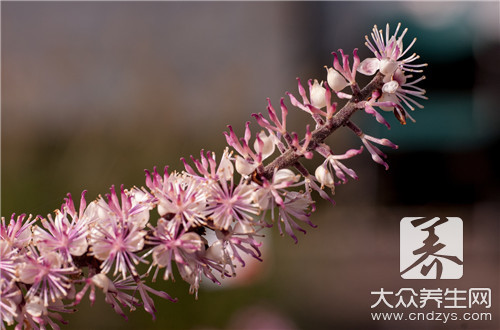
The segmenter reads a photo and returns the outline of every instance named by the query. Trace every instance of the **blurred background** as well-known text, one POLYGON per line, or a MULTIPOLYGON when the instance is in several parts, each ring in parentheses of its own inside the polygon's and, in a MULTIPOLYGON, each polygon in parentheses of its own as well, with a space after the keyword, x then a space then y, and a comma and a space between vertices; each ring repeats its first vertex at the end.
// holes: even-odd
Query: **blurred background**
MULTIPOLYGON (((277 105, 287 90, 296 94, 296 77, 326 79, 323 66, 332 64, 331 52, 341 48, 349 52, 358 46, 362 58, 372 56, 363 44, 375 23, 381 28, 390 23, 393 31, 399 21, 409 29, 404 42, 419 38, 412 50, 421 55, 421 62, 429 63, 422 86, 428 91, 424 109, 411 113, 418 123, 402 126, 393 118, 389 118, 392 127, 389 131, 361 112, 353 118, 369 135, 388 138, 401 148, 387 151, 390 169, 386 171, 364 154, 344 163, 356 171, 360 179, 337 188, 336 207, 319 201, 313 220, 319 227, 299 236, 299 244, 269 231, 263 261, 236 283, 217 289, 210 285, 201 289, 198 302, 188 294, 188 285, 179 280, 155 285, 181 300, 177 303, 157 301, 157 321, 141 310, 130 314, 127 323, 99 298, 91 309, 86 298, 79 306, 80 312, 68 316, 70 329, 412 329, 500 329, 499 271, 500 199, 500 117, 497 97, 500 90, 500 10, 498 2, 51 2, 1 2, 1 214, 8 218, 13 213, 46 214, 59 207, 67 192, 78 196, 86 188, 88 201, 107 192, 111 185, 143 186, 145 169, 169 164, 171 169, 181 170, 180 156, 198 155, 200 149, 222 152, 226 142, 222 133, 230 123, 240 133, 251 113, 265 111, 267 96, 277 105), (403 281, 399 274, 399 221, 405 216, 458 216, 464 220, 464 277, 458 281, 403 281), (371 320, 372 291, 411 287, 417 290, 426 286, 448 288, 488 287, 493 290, 493 322, 377 322, 371 320)), ((348 130, 341 130, 328 140, 338 153, 361 144, 348 130)), ((298 110, 290 113, 291 126, 303 133, 305 118, 298 110)))

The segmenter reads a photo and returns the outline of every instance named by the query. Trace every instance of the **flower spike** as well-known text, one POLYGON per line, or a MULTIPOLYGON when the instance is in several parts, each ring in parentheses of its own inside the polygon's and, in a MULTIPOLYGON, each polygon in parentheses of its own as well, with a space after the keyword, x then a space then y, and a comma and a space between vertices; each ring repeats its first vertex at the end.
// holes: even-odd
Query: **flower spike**
POLYGON ((408 111, 424 106, 419 102, 426 99, 425 90, 417 85, 426 77, 415 77, 427 64, 415 64, 420 56, 408 53, 416 39, 403 48, 403 39, 408 32, 399 24, 392 34, 387 24, 385 32, 375 26, 366 44, 376 57, 360 60, 357 48, 352 51, 352 66, 348 54, 341 49, 333 53, 333 67, 326 67, 326 77, 307 80, 307 91, 297 77, 298 98, 287 92, 279 101, 279 108, 274 108, 269 98, 263 110, 252 115, 258 125, 258 129, 245 122, 243 135, 238 137, 230 124, 224 134, 227 144, 221 154, 201 149, 199 156, 181 157, 181 171, 169 171, 169 167, 145 171, 145 187, 110 187, 109 193, 87 202, 86 191, 82 192, 78 208, 70 194, 46 218, 12 214, 9 222, 2 216, 0 226, 0 329, 10 326, 45 329, 49 325, 56 329, 65 322, 59 313, 75 312, 74 308, 88 292, 90 303, 94 303, 98 290, 115 312, 127 318, 124 308, 132 311, 142 307, 154 320, 157 313, 154 299, 159 298, 176 302, 168 293, 154 289, 148 284, 157 280, 174 281, 174 275, 189 284, 189 292, 197 298, 201 282, 207 279, 221 286, 226 278, 238 276, 242 267, 252 267, 250 260, 263 261, 264 231, 274 227, 282 235, 288 235, 297 245, 299 232, 306 233, 305 227, 317 228, 312 219, 318 196, 335 204, 332 196, 352 179, 358 180, 356 170, 348 166, 349 159, 367 150, 373 160, 388 169, 387 157, 377 145, 397 149, 397 145, 386 138, 367 135, 352 120, 354 113, 362 110, 379 123, 391 128, 382 111, 390 111, 402 125, 413 119, 408 111), (337 140, 327 138, 346 126, 359 137, 362 145, 339 154, 335 153, 337 140), (356 79, 356 72, 376 76, 363 88, 356 79), (297 108, 307 119, 302 122, 289 117, 294 111, 289 107, 297 108), (319 158, 311 173, 306 162, 314 157, 319 158), (342 92, 349 85, 352 95, 342 92), (294 132, 289 128, 299 125, 294 132))

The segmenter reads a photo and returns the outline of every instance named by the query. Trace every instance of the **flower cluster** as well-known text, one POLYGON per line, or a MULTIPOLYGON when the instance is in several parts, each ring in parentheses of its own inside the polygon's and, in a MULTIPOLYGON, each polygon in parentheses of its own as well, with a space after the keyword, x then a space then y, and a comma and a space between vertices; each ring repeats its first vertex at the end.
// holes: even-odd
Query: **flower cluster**
MULTIPOLYGON (((403 105, 414 111, 414 105, 420 108, 424 108, 420 103, 412 98, 428 99, 424 96, 425 90, 415 85, 426 78, 423 76, 410 82, 407 80, 413 78, 412 72, 419 73, 423 72, 422 68, 428 64, 411 64, 420 57, 414 53, 406 58, 403 58, 416 42, 416 37, 405 49, 403 46, 403 38, 407 32, 407 28, 398 36, 401 24, 398 24, 394 34, 390 36, 390 31, 389 24, 387 24, 384 38, 383 31, 374 26, 371 36, 373 40, 373 44, 366 35, 366 45, 374 54, 376 58, 367 58, 360 65, 358 71, 366 75, 373 75, 378 71, 384 75, 384 84, 381 90, 374 93, 370 102, 369 111, 373 111, 373 105, 377 106, 381 109, 387 111, 393 111, 402 124, 406 124, 407 117, 415 121, 404 108, 403 105)), ((388 125, 385 121, 384 124, 388 125)))
POLYGON ((355 49, 353 53, 352 66, 348 55, 341 50, 334 54, 333 67, 326 67, 326 82, 309 79, 307 92, 298 78, 299 98, 287 92, 291 105, 310 114, 314 128, 306 126, 302 137, 287 128, 288 107, 282 97, 278 112, 268 99, 267 115, 260 113, 253 114, 259 129, 253 133, 249 122, 240 138, 230 125, 225 135, 228 146, 218 158, 215 153, 202 151, 199 158, 182 159, 183 171, 158 170, 146 171, 145 187, 128 189, 111 187, 110 192, 88 203, 83 192, 77 209, 70 194, 60 208, 47 216, 12 216, 8 223, 3 217, 0 228, 0 302, 1 326, 17 324, 16 328, 59 328, 58 322, 64 323, 61 313, 72 312, 87 294, 91 303, 95 301, 96 289, 104 293, 105 299, 117 313, 127 317, 123 308, 131 310, 141 307, 155 318, 153 295, 174 301, 167 293, 148 286, 146 280, 174 280, 175 276, 190 284, 190 292, 197 296, 200 284, 205 278, 219 284, 219 279, 236 276, 239 267, 244 267, 249 257, 261 260, 261 238, 266 228, 277 226, 280 234, 289 236, 297 243, 297 232, 305 233, 305 227, 316 227, 311 220, 316 194, 334 203, 332 196, 336 186, 359 177, 342 162, 367 150, 374 161, 388 168, 384 154, 376 145, 398 148, 387 139, 367 135, 349 119, 356 110, 363 109, 380 123, 390 126, 376 108, 393 111, 402 124, 409 116, 404 106, 413 110, 412 104, 421 107, 412 97, 424 98, 424 91, 414 85, 424 78, 407 82, 422 64, 411 64, 418 56, 403 58, 414 42, 404 50, 402 43, 406 30, 398 37, 399 26, 391 37, 387 26, 386 37, 375 27, 372 34, 373 42, 367 41, 368 48, 376 55, 361 62, 355 49), (362 146, 337 154, 324 140, 335 131, 345 126, 359 136, 362 146), (300 160, 321 157, 321 163, 311 175, 300 160), (376 76, 361 90, 356 80, 356 72, 376 76))

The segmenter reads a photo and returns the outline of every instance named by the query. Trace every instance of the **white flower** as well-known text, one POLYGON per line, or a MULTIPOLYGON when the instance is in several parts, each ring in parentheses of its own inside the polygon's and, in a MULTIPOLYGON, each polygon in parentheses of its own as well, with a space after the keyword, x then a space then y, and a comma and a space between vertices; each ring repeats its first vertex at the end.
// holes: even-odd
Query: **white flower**
POLYGON ((61 255, 56 252, 43 252, 40 256, 35 249, 31 248, 28 253, 24 256, 23 261, 20 265, 18 270, 19 276, 19 280, 24 283, 31 285, 25 296, 28 297, 40 297, 43 301, 44 305, 46 306, 58 299, 66 298, 72 287, 72 281, 65 275, 74 275, 78 273, 73 267, 63 267, 63 259, 61 255))
POLYGON ((330 88, 336 92, 338 92, 342 90, 349 85, 349 84, 341 74, 333 68, 331 67, 329 68, 325 66, 325 67, 327 71, 327 81, 330 88))
POLYGON ((221 264, 225 264, 229 261, 226 255, 224 250, 223 243, 221 240, 216 240, 207 250, 205 256, 207 258, 221 264))
MULTIPOLYGON (((407 78, 411 78, 413 76, 411 75, 406 76, 401 69, 397 69, 390 77, 385 77, 381 96, 377 101, 377 103, 389 103, 391 102, 399 107, 403 104, 412 110, 414 110, 414 105, 420 108, 424 108, 421 104, 413 99, 412 97, 423 99, 427 99, 425 95, 425 90, 419 87, 415 86, 415 84, 425 79, 425 75, 411 82, 407 82, 407 78)), ((393 111, 395 106, 386 105, 379 106, 382 110, 389 111, 393 111)), ((406 111, 403 110, 406 116, 409 116, 406 111)))
POLYGON ((233 179, 234 173, 234 167, 229 157, 229 150, 227 147, 224 151, 224 152, 218 167, 217 172, 218 177, 227 181, 231 180, 232 177, 233 179))
POLYGON ((265 132, 261 131, 258 135, 258 139, 255 140, 254 145, 254 149, 257 153, 261 153, 262 155, 262 159, 266 159, 267 158, 274 153, 275 147, 275 145, 274 140, 272 136, 267 136, 265 132))
POLYGON ((334 179, 332 175, 328 170, 325 162, 316 168, 315 172, 315 176, 319 183, 321 183, 322 187, 326 186, 332 188, 334 188, 334 179))
POLYGON ((258 164, 252 163, 251 163, 242 157, 238 155, 236 155, 235 167, 237 172, 244 176, 248 176, 249 175, 257 168, 258 164))
POLYGON ((371 34, 373 40, 373 44, 366 35, 366 41, 365 45, 373 52, 376 58, 368 58, 361 62, 358 71, 363 74, 368 75, 374 75, 378 69, 379 71, 386 76, 391 76, 398 68, 404 71, 417 72, 422 72, 420 68, 425 66, 428 64, 409 64, 412 62, 420 58, 418 55, 414 54, 406 58, 402 58, 409 50, 413 45, 416 40, 416 37, 405 50, 403 47, 403 38, 408 30, 406 28, 398 38, 398 34, 401 24, 398 25, 393 35, 389 37, 389 24, 387 24, 386 28, 385 39, 382 30, 378 30, 377 26, 375 25, 371 34))
POLYGON ((400 87, 398 82, 394 80, 392 80, 390 81, 385 83, 382 88, 382 92, 384 93, 388 93, 392 94, 396 92, 399 87, 400 87))
POLYGON ((370 76, 376 73, 380 66, 380 61, 376 58, 367 58, 361 62, 358 68, 358 72, 362 73, 362 74, 370 76))
POLYGON ((315 79, 310 91, 311 103, 314 106, 318 108, 322 108, 326 106, 326 101, 325 96, 326 90, 323 86, 323 82, 319 83, 318 80, 315 79))

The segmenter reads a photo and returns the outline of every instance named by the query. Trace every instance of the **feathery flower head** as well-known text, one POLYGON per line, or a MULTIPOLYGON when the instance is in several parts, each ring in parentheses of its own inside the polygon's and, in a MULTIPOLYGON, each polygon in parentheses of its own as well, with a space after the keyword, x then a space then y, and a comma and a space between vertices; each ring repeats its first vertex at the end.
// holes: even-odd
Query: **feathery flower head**
POLYGON ((23 256, 23 260, 19 265, 18 272, 20 281, 31 286, 27 292, 26 297, 33 297, 37 296, 41 298, 44 305, 48 307, 49 303, 54 303, 57 299, 61 299, 66 297, 73 286, 72 281, 67 277, 80 273, 73 267, 64 267, 63 258, 58 252, 42 251, 40 255, 33 247, 30 247, 27 253, 23 256))
POLYGON ((76 212, 73 201, 70 194, 60 210, 55 210, 55 219, 49 214, 47 219, 40 220, 45 230, 38 226, 35 226, 34 233, 34 240, 37 247, 41 250, 51 251, 54 250, 59 252, 67 265, 73 263, 72 256, 81 256, 87 251, 88 245, 87 238, 89 227, 96 219, 90 211, 85 213, 86 202, 84 197, 85 191, 82 194, 79 213, 76 212))
POLYGON ((235 186, 232 181, 228 182, 224 180, 219 183, 211 186, 209 195, 210 197, 207 201, 207 210, 215 228, 220 229, 228 230, 231 225, 235 222, 251 223, 259 211, 253 197, 256 189, 254 185, 248 184, 243 181, 238 185, 235 186))
POLYGON ((389 24, 386 25, 385 38, 382 30, 378 30, 378 27, 375 25, 372 31, 371 36, 373 40, 373 44, 369 39, 368 36, 365 37, 366 41, 365 45, 373 52, 376 57, 374 58, 366 58, 359 66, 358 71, 366 75, 372 75, 378 70, 386 76, 391 76, 398 68, 404 71, 418 72, 422 72, 421 67, 427 66, 427 64, 409 64, 421 57, 415 54, 403 59, 402 58, 411 48, 417 39, 415 37, 406 49, 403 48, 403 38, 407 32, 407 28, 404 29, 399 37, 398 34, 402 23, 399 23, 393 35, 390 35, 390 31, 389 24))
POLYGON ((32 224, 36 222, 38 218, 38 216, 31 220, 32 216, 33 215, 29 215, 25 222, 26 214, 21 214, 15 218, 15 214, 12 214, 11 220, 7 226, 4 216, 1 218, 0 231, 0 239, 6 242, 13 247, 20 249, 22 249, 29 245, 32 238, 32 233, 31 228, 32 224))
POLYGON ((407 81, 408 78, 412 78, 412 75, 405 75, 403 71, 398 68, 391 77, 384 77, 384 84, 382 88, 382 94, 377 101, 380 102, 389 102, 393 104, 392 106, 379 106, 382 110, 389 111, 394 111, 395 108, 399 108, 400 112, 402 110, 407 117, 408 114, 402 105, 404 105, 411 110, 416 109, 413 107, 424 108, 421 104, 411 97, 419 98, 425 100, 428 98, 424 95, 427 91, 415 85, 426 78, 423 76, 410 82, 407 81))
POLYGON ((142 250, 144 246, 144 237, 146 233, 144 229, 146 223, 149 218, 149 204, 134 203, 130 194, 121 187, 121 206, 114 187, 111 187, 111 194, 106 195, 107 201, 101 197, 97 200, 97 205, 99 217, 92 227, 89 238, 91 255, 102 261, 101 268, 104 273, 108 273, 115 263, 115 269, 113 275, 120 273, 124 279, 128 273, 138 275, 135 266, 141 262, 147 262, 135 253, 142 250))

